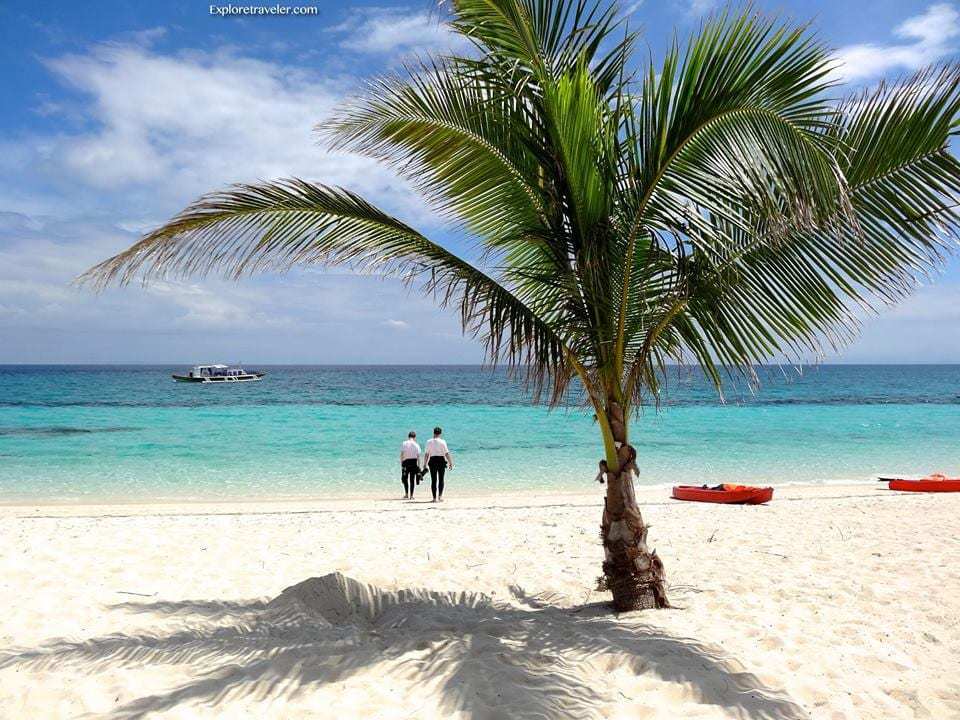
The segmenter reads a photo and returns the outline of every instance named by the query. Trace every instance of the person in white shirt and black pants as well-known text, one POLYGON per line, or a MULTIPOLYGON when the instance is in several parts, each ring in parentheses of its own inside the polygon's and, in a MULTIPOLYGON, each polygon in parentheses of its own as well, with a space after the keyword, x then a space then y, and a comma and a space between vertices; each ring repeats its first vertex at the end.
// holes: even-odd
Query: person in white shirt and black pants
POLYGON ((419 463, 421 450, 419 445, 416 441, 416 434, 413 430, 408 433, 408 439, 402 443, 400 454, 401 472, 401 479, 404 489, 404 499, 412 499, 414 495, 414 490, 420 475, 420 467, 419 463))
POLYGON ((425 464, 431 475, 431 488, 434 502, 442 501, 444 486, 444 475, 447 468, 453 469, 453 461, 446 442, 441 437, 442 431, 441 427, 434 427, 433 438, 427 441, 425 452, 425 464))

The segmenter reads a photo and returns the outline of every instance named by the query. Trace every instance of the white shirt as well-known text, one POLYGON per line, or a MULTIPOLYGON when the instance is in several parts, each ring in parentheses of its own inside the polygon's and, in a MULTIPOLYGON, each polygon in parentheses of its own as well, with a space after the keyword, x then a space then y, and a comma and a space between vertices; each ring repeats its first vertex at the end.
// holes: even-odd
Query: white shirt
POLYGON ((431 457, 437 456, 438 457, 443 457, 450 452, 444 439, 435 437, 427 441, 426 446, 426 454, 431 457))
POLYGON ((416 441, 412 439, 408 439, 402 443, 401 450, 401 457, 403 460, 414 459, 419 459, 421 450, 420 447, 416 441))

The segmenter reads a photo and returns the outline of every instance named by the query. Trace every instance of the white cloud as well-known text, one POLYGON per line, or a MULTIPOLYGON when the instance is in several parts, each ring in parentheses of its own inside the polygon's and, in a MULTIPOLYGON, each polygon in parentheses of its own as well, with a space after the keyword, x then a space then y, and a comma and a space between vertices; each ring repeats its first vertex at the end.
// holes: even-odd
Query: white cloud
MULTIPOLYGON (((906 322, 926 322, 930 321, 941 322, 950 327, 955 326, 960 327, 960 283, 944 280, 919 288, 917 292, 893 308, 888 310, 891 318, 906 322)), ((956 335, 957 346, 960 347, 960 333, 956 335)))
POLYGON ((464 47, 466 43, 461 37, 451 32, 448 26, 435 15, 423 10, 418 11, 407 8, 370 8, 356 11, 349 20, 331 30, 345 35, 339 45, 345 49, 368 54, 395 55, 420 54, 434 52, 443 52, 464 47))
MULTIPOLYGON (((169 282, 111 290, 99 296, 71 285, 72 279, 96 262, 131 244, 140 233, 172 215, 200 194, 237 182, 293 176, 346 186, 417 226, 437 227, 434 217, 408 186, 380 164, 356 156, 328 153, 318 146, 314 128, 353 86, 340 78, 323 77, 301 67, 262 61, 227 51, 163 53, 151 45, 162 33, 155 31, 44 61, 47 68, 77 93, 64 101, 65 127, 81 127, 79 131, 18 137, 0 142, 0 173, 18 180, 0 188, 0 362, 141 361, 222 357, 278 362, 416 362, 424 356, 422 338, 458 333, 456 314, 437 311, 430 300, 407 292, 399 282, 305 270, 283 278, 258 277, 236 284, 213 278, 189 283, 169 282), (382 320, 398 313, 428 320, 431 330, 416 334, 389 332, 382 320)), ((482 357, 475 343, 460 340, 448 342, 450 362, 472 362, 482 357)))
MULTIPOLYGON (((322 123, 349 89, 342 80, 319 77, 304 69, 239 56, 229 52, 162 54, 140 44, 106 43, 83 54, 73 54, 46 60, 47 68, 77 91, 88 130, 80 133, 30 137, 23 142, 4 144, 4 171, 41 174, 62 184, 71 183, 68 193, 99 191, 109 197, 125 197, 131 210, 146 217, 167 217, 198 195, 234 183, 293 176, 346 186, 419 224, 432 218, 410 187, 382 165, 363 157, 325 152, 318 143, 315 126, 322 123)), ((14 198, 0 198, 0 207, 10 207, 14 198)), ((71 199, 58 194, 61 205, 71 199)))
POLYGON ((261 308, 268 306, 263 293, 251 292, 247 286, 229 287, 229 293, 224 293, 222 288, 215 293, 211 288, 192 283, 155 282, 144 289, 147 295, 171 307, 172 323, 175 327, 205 330, 234 330, 242 328, 246 331, 289 328, 295 327, 292 317, 267 313, 261 308))
POLYGON ((71 284, 76 275, 118 247, 131 243, 135 236, 111 225, 75 219, 61 221, 0 212, 0 362, 67 362, 245 360, 260 362, 352 363, 424 361, 424 341, 443 346, 445 362, 478 362, 483 356, 476 344, 460 337, 456 311, 438 312, 431 300, 405 288, 400 281, 304 269, 280 279, 262 276, 235 283, 215 278, 189 282, 165 281, 112 289, 100 295, 71 284), (398 333, 408 321, 391 319, 396 312, 417 320, 418 333, 398 333))
POLYGON ((916 71, 956 52, 958 48, 957 39, 960 34, 960 13, 953 5, 946 3, 932 4, 923 14, 909 18, 893 30, 893 35, 907 42, 882 45, 869 43, 850 45, 839 49, 836 54, 837 63, 836 76, 847 81, 858 81, 881 76, 892 71, 916 71))
POLYGON ((720 4, 720 0, 690 0, 688 8, 688 14, 692 16, 702 16, 712 11, 720 4))
POLYGON ((410 328, 409 323, 403 320, 393 319, 388 319, 383 323, 391 328, 405 330, 410 328))

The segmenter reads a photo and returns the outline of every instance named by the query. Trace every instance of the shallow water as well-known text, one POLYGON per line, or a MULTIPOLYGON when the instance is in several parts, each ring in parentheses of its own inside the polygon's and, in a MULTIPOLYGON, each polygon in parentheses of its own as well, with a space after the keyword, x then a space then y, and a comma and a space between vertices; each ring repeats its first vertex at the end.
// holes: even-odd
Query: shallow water
MULTIPOLYGON (((399 492, 398 449, 409 428, 417 431, 422 444, 435 424, 442 425, 458 466, 448 476, 450 491, 588 489, 601 453, 599 435, 590 414, 581 409, 549 411, 532 405, 520 386, 501 373, 474 367, 268 367, 264 382, 226 386, 173 383, 169 374, 184 368, 159 366, 0 366, 0 500, 135 499, 367 494, 399 492)), ((869 478, 873 473, 895 471, 916 474, 938 471, 960 474, 960 366, 826 366, 797 372, 764 371, 759 389, 728 387, 725 404, 692 370, 675 371, 660 411, 647 408, 631 428, 644 482, 819 482, 869 478)))

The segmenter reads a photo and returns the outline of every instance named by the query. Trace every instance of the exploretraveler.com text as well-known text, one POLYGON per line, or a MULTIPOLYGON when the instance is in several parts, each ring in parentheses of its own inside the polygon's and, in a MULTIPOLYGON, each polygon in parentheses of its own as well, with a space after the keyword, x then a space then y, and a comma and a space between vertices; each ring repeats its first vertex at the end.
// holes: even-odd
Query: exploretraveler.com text
POLYGON ((210 4, 209 9, 209 15, 218 15, 222 17, 233 16, 273 15, 286 16, 292 15, 315 16, 319 14, 317 6, 291 6, 276 4, 267 6, 261 5, 214 5, 210 4))

